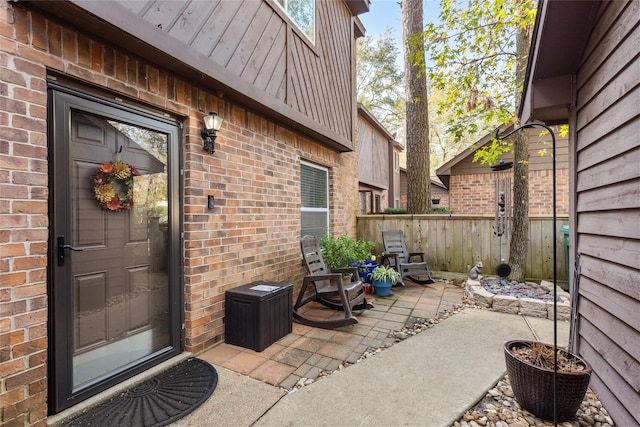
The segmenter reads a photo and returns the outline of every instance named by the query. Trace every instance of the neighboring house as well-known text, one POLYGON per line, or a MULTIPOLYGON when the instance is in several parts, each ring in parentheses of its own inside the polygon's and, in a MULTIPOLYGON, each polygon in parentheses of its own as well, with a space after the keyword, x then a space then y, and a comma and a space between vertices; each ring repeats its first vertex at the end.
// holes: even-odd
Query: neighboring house
POLYGON ((577 331, 573 349, 592 365, 591 386, 618 426, 640 425, 640 285, 640 2, 636 1, 540 1, 520 115, 523 123, 539 120, 548 123, 569 122, 570 242, 572 266, 578 252, 580 269, 579 282, 573 281, 570 289, 577 294, 577 316, 573 321, 577 331))
POLYGON ((450 192, 437 176, 432 176, 430 180, 430 188, 432 207, 433 208, 441 207, 446 208, 450 208, 450 192))
POLYGON ((359 190, 359 214, 381 213, 388 207, 400 207, 401 190, 400 185, 400 177, 399 154, 404 149, 374 116, 362 105, 358 103, 358 168, 359 190))
MULTIPOLYGON (((449 206, 455 214, 477 214, 494 215, 497 201, 495 183, 496 179, 508 177, 513 185, 513 170, 494 172, 489 166, 473 161, 476 150, 491 143, 494 133, 485 136, 437 169, 436 174, 449 191, 449 206)), ((529 141, 529 215, 552 215, 552 170, 551 139, 550 135, 540 135, 543 129, 532 128, 527 130, 529 141)), ((557 214, 567 215, 569 200, 567 148, 568 140, 559 136, 556 131, 557 147, 557 214)), ((509 152, 499 157, 506 162, 513 162, 513 153, 509 152)))
POLYGON ((303 272, 298 241, 303 233, 355 233, 357 181, 355 74, 355 41, 364 31, 356 15, 369 9, 369 0, 287 2, 283 0, 157 1, 0 1, 0 217, 2 221, 0 275, 0 393, 2 425, 45 425, 47 415, 57 413, 185 351, 197 353, 224 339, 225 290, 257 280, 291 282, 298 290, 303 272), (203 117, 214 110, 224 119, 212 152, 203 148, 203 117), (117 178, 115 188, 105 187, 105 177, 117 178))
MULTIPOLYGON (((437 207, 449 208, 450 204, 449 191, 440 180, 437 176, 432 176, 430 179, 430 191, 432 208, 439 208, 437 207)), ((401 167, 400 170, 400 190, 401 194, 400 207, 405 208, 407 207, 407 174, 405 168, 401 167)))

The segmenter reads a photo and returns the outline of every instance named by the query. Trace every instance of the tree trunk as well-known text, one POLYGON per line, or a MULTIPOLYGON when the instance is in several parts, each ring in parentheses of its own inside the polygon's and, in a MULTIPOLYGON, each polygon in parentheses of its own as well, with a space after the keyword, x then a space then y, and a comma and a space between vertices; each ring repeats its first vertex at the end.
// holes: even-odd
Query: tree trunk
MULTIPOLYGON (((512 231, 510 240, 509 263, 511 267, 511 273, 510 278, 519 282, 523 282, 525 278, 525 273, 529 235, 529 226, 528 213, 529 209, 528 162, 528 144, 526 132, 520 131, 514 135, 513 147, 514 151, 514 160, 513 210, 512 231)), ((515 125, 519 125, 518 121, 515 125)))
POLYGON ((402 12, 405 74, 406 112, 407 185, 407 209, 409 213, 418 214, 425 214, 430 212, 430 167, 428 131, 428 102, 426 75, 423 69, 424 65, 423 10, 422 0, 402 0, 401 4, 402 12))
MULTIPOLYGON (((511 268, 510 279, 520 282, 524 282, 529 236, 529 181, 528 177, 529 169, 528 137, 525 131, 521 131, 515 134, 513 147, 514 151, 513 222, 510 242, 509 261, 511 268)), ((524 83, 527 64, 527 57, 531 40, 532 28, 518 26, 516 33, 516 48, 517 52, 516 71, 517 92, 516 97, 516 107, 521 103, 521 93, 524 83)), ((516 119, 515 126, 521 125, 516 119)))

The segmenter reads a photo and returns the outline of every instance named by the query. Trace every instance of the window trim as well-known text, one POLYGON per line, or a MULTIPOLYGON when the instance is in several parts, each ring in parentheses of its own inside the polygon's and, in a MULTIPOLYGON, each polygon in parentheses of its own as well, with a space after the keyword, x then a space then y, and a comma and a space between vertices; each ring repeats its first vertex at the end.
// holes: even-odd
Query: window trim
MULTIPOLYGON (((324 228, 328 230, 330 226, 330 207, 331 205, 329 197, 330 197, 329 179, 329 168, 304 160, 300 160, 300 192, 300 212, 302 217, 302 212, 326 212, 326 223, 324 228), (326 208, 320 208, 304 207, 302 204, 302 167, 303 165, 320 170, 325 171, 325 180, 326 198, 327 204, 326 208)), ((300 225, 300 233, 302 237, 302 218, 301 218, 300 225)))
POLYGON ((363 200, 362 199, 363 195, 365 197, 364 201, 364 205, 365 211, 364 213, 360 211, 360 214, 366 215, 373 214, 373 191, 371 190, 359 190, 359 210, 363 207, 361 204, 363 200), (369 197, 366 196, 368 195, 369 197))
MULTIPOLYGON (((317 39, 317 0, 312 0, 314 9, 313 12, 313 40, 290 14, 280 2, 281 0, 275 0, 271 1, 276 4, 277 9, 282 12, 293 25, 295 31, 303 36, 302 38, 313 47, 315 47, 317 39)), ((287 2, 290 0, 283 0, 282 1, 287 2)))

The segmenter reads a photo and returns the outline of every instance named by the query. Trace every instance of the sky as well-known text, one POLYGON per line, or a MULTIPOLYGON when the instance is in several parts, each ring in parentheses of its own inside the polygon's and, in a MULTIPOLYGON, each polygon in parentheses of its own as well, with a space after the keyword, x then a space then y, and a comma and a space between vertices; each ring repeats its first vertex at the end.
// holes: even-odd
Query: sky
MULTIPOLYGON (((373 35, 376 39, 380 35, 384 33, 389 26, 394 30, 398 44, 401 45, 402 41, 402 18, 399 0, 371 0, 370 7, 370 11, 359 15, 368 35, 373 35)), ((428 23, 437 21, 439 12, 439 0, 423 0, 424 23, 428 23)))

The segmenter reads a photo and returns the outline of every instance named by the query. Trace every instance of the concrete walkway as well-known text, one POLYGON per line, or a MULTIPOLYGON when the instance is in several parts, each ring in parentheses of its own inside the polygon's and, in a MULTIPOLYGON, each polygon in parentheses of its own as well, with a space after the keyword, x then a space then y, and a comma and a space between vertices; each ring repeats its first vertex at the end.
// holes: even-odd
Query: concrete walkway
MULTIPOLYGON (((393 346, 372 357, 289 394, 278 388, 216 366, 220 378, 218 386, 211 398, 196 411, 173 425, 178 426, 386 426, 392 425, 429 426, 449 426, 480 399, 505 373, 503 346, 506 341, 513 339, 538 339, 545 342, 553 342, 553 321, 468 308, 427 330, 393 346)), ((558 346, 566 345, 569 326, 567 322, 558 322, 558 346)))

